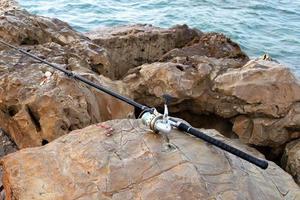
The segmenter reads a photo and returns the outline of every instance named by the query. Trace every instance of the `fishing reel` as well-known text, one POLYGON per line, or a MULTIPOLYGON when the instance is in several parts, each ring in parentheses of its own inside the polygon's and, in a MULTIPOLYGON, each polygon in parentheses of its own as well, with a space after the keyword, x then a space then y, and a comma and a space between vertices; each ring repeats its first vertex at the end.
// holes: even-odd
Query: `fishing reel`
POLYGON ((142 113, 142 117, 141 117, 143 124, 150 128, 152 130, 156 133, 161 133, 166 135, 170 133, 171 132, 174 125, 175 125, 169 117, 168 106, 168 102, 170 101, 170 97, 168 95, 164 95, 165 102, 164 107, 164 113, 162 114, 160 113, 154 108, 151 109, 142 113))

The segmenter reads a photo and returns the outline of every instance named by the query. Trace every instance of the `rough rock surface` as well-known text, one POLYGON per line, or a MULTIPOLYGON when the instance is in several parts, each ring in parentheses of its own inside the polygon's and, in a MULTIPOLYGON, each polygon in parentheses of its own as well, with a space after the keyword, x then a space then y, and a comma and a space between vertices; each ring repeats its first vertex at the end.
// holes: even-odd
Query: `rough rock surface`
POLYGON ((286 171, 290 173, 294 178, 296 182, 300 185, 300 139, 288 143, 287 145, 286 145, 284 154, 281 161, 282 161, 282 165, 286 171))
POLYGON ((248 56, 241 50, 238 44, 234 42, 229 38, 222 34, 218 33, 203 33, 190 42, 185 47, 181 48, 176 48, 163 55, 160 61, 168 61, 176 57, 189 57, 197 55, 200 56, 204 56, 218 58, 227 58, 236 59, 240 60, 243 64, 249 60, 248 56))
MULTIPOLYGON (((0 128, 0 158, 2 158, 4 156, 17 151, 18 150, 16 145, 14 143, 7 135, 8 134, 4 132, 3 129, 0 128)), ((3 189, 2 178, 2 168, 0 168, 0 200, 5 200, 5 193, 3 189)))
MULTIPOLYGON (((0 126, 8 132, 19 148, 38 146, 48 142, 75 129, 82 128, 91 124, 98 122, 116 118, 126 118, 133 114, 133 109, 127 105, 109 96, 89 88, 57 72, 42 64, 21 55, 12 50, 5 50, 0 53, 0 126), (52 72, 52 76, 47 79, 44 74, 48 71, 52 72)), ((83 60, 67 47, 63 47, 55 43, 47 43, 47 44, 35 46, 27 46, 26 49, 31 52, 45 58, 50 62, 58 64, 62 67, 68 68, 96 82, 111 88, 123 94, 128 95, 126 88, 119 82, 113 82, 102 76, 96 76, 88 68, 89 64, 83 60)))
POLYGON ((0 128, 0 157, 2 157, 6 155, 14 152, 17 151, 17 147, 11 140, 7 135, 8 134, 3 131, 4 130, 0 128))
POLYGON ((281 65, 268 61, 253 61, 241 68, 223 74, 215 79, 215 88, 223 94, 233 96, 244 102, 244 106, 240 107, 238 111, 241 115, 235 118, 233 130, 243 141, 247 141, 252 144, 268 146, 278 146, 293 139, 300 137, 300 106, 299 102, 300 98, 300 83, 290 71, 290 70, 281 65))
POLYGON ((0 14, 1 14, 6 11, 10 10, 19 9, 19 6, 17 2, 13 0, 1 0, 0 5, 0 14))
POLYGON ((86 34, 91 39, 97 44, 107 49, 109 53, 108 53, 111 60, 111 66, 107 65, 100 69, 99 67, 99 73, 103 74, 113 79, 118 79, 124 76, 129 69, 136 67, 145 63, 151 63, 159 60, 159 58, 167 52, 175 48, 179 48, 184 46, 196 37, 202 34, 200 31, 194 30, 185 25, 181 26, 176 26, 169 29, 158 28, 151 25, 134 25, 130 26, 126 26, 107 28, 101 28, 86 34))
MULTIPOLYGON (((4 171, 4 185, 8 200, 46 199, 115 199, 197 199, 300 199, 300 189, 290 176, 270 161, 270 167, 264 171, 251 164, 193 137, 175 131, 170 134, 170 140, 175 149, 163 149, 163 142, 161 137, 146 130, 138 120, 118 120, 90 126, 81 130, 77 130, 54 141, 46 146, 34 148, 24 149, 16 153, 8 155, 1 161, 4 171), (107 136, 107 130, 104 126, 113 128, 112 136, 107 136)), ((255 150, 236 142, 225 140, 231 144, 238 145, 241 149, 249 151, 253 154, 259 155, 255 150)), ((209 130, 204 131, 219 139, 226 140, 215 131, 209 130)))
MULTIPOLYGON (((147 25, 137 25, 98 29, 84 35, 73 30, 68 24, 57 19, 35 16, 20 8, 14 0, 1 0, 0 5, 0 38, 18 46, 66 69, 71 70, 108 87, 126 96, 132 97, 142 103, 160 108, 163 104, 162 94, 168 93, 174 98, 170 106, 171 114, 185 119, 198 127, 214 128, 220 130, 222 134, 232 138, 238 137, 245 143, 271 148, 272 153, 276 152, 276 156, 281 155, 286 143, 300 137, 300 83, 287 68, 275 62, 267 55, 257 60, 251 61, 238 45, 222 34, 214 33, 206 33, 190 28, 185 25, 164 29, 147 25)), ((71 131, 99 122, 117 118, 127 118, 133 116, 133 108, 110 97, 87 87, 67 77, 0 44, 0 128, 3 128, 20 148, 43 145, 71 131), (47 79, 45 75, 47 71, 52 72, 51 77, 47 79)))
MULTIPOLYGON (((0 35, 4 40, 18 44, 28 44, 26 45, 40 44, 48 42, 56 42, 62 44, 66 44, 81 38, 81 36, 72 30, 72 29, 68 24, 57 19, 52 19, 44 17, 37 17, 28 13, 27 11, 21 10, 11 10, 4 13, 1 17, 0 22, 1 26, 0 35)), ((3 49, 3 47, 0 48, 3 49)))
MULTIPOLYGON (((51 141, 54 139, 75 129, 82 128, 94 123, 111 119, 128 117, 133 114, 133 109, 127 105, 111 97, 98 92, 70 79, 46 66, 0 44, 0 81, 0 127, 6 131, 20 148, 38 146, 51 141), (49 70, 52 75, 48 80, 44 74, 49 70)), ((97 75, 93 72, 98 65, 109 65, 109 61, 106 54, 106 50, 90 41, 89 39, 73 30, 69 25, 59 20, 32 15, 23 10, 14 9, 7 6, 2 8, 7 12, 1 13, 0 24, 1 24, 0 35, 1 39, 19 46, 23 49, 62 67, 71 70, 128 96, 131 96, 121 82, 113 82, 105 77, 97 75)), ((2 2, 3 5, 12 5, 13 1, 2 2)))
POLYGON ((300 137, 300 112, 299 108, 300 94, 300 85, 298 81, 290 71, 283 66, 273 62, 261 60, 251 61, 241 67, 241 61, 239 60, 224 58, 217 59, 204 56, 194 56, 190 57, 177 57, 167 62, 160 62, 143 65, 130 71, 123 81, 128 84, 136 100, 149 105, 156 106, 161 106, 163 103, 162 94, 169 94, 174 98, 171 107, 171 112, 176 114, 182 112, 187 111, 196 115, 208 113, 211 113, 233 122, 233 130, 244 142, 257 145, 274 147, 279 146, 293 139, 300 137))

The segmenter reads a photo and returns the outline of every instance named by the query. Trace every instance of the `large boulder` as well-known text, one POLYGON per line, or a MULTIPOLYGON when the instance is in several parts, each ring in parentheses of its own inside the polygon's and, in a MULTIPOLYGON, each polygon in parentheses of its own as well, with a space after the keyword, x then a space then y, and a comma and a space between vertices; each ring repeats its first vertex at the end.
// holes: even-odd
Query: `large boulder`
POLYGON ((296 182, 300 185, 300 139, 298 139, 287 144, 285 148, 284 154, 281 161, 282 163, 283 168, 293 176, 296 182))
MULTIPOLYGON (((44 64, 37 62, 1 44, 0 50, 0 125, 10 136, 18 146, 20 148, 43 145, 50 141, 75 129, 82 128, 94 123, 111 119, 128 117, 132 116, 133 108, 113 98, 79 83, 50 68, 44 64), (47 79, 46 75, 47 71, 51 71, 51 77, 47 79)), ((61 67, 78 73, 95 82, 103 85, 126 95, 130 95, 128 91, 121 82, 117 81, 113 82, 109 79, 96 73, 99 66, 106 65, 110 65, 106 50, 95 44, 86 37, 75 31, 66 23, 59 20, 33 15, 15 6, 13 10, 14 1, 4 1, 0 5, 5 12, 1 12, 0 23, 1 24, 0 33, 1 39, 13 44, 20 48, 61 67)))
MULTIPOLYGON (((133 114, 133 108, 119 101, 112 97, 90 88, 56 71, 45 65, 32 60, 20 54, 13 50, 5 50, 0 52, 0 121, 0 125, 11 137, 15 141, 19 148, 38 146, 48 142, 75 129, 82 128, 94 123, 116 118, 126 118, 133 114), (51 72, 51 75, 48 79, 45 74, 51 72)), ((78 57, 75 51, 71 51, 67 46, 63 47, 55 43, 48 43, 43 45, 33 46, 27 46, 26 50, 46 59, 49 61, 56 64, 63 68, 71 69, 75 72, 99 84, 103 85, 121 93, 129 95, 127 90, 120 81, 113 82, 109 79, 105 77, 96 75, 89 69, 90 65, 86 62, 80 56, 84 57, 83 52, 89 52, 87 47, 84 51, 77 50, 81 53, 78 57)))
POLYGON ((274 62, 262 60, 251 61, 241 67, 241 61, 229 58, 215 58, 203 56, 193 56, 189 57, 176 57, 168 62, 158 62, 150 64, 146 64, 129 71, 128 75, 123 80, 133 93, 134 98, 140 102, 160 108, 163 104, 163 94, 168 94, 173 97, 173 101, 170 106, 171 112, 176 115, 188 111, 190 115, 211 114, 219 116, 233 123, 233 130, 244 142, 257 145, 264 146, 277 147, 293 139, 300 137, 300 111, 299 107, 300 93, 300 86, 299 82, 289 70, 283 66, 274 62))
POLYGON ((252 144, 267 146, 278 146, 296 138, 300 138, 300 84, 296 77, 285 67, 274 62, 266 61, 254 61, 249 63, 242 68, 233 70, 218 76, 215 80, 215 89, 224 94, 235 97, 244 102, 244 106, 238 108, 241 115, 235 118, 233 130, 237 133, 242 140, 252 144))
POLYGON ((136 67, 145 63, 151 63, 159 60, 159 58, 169 51, 175 48, 179 48, 184 46, 195 38, 202 34, 201 32, 190 28, 186 25, 178 26, 168 29, 159 28, 151 25, 143 25, 139 24, 137 25, 112 27, 106 28, 100 28, 85 34, 98 45, 107 49, 111 60, 111 65, 103 65, 103 67, 98 69, 100 73, 113 79, 120 79, 126 74, 129 69, 136 67))
MULTIPOLYGON (((4 171, 4 185, 8 200, 47 199, 67 199, 120 199, 124 200, 129 199, 231 199, 300 199, 300 190, 289 174, 271 162, 268 170, 262 170, 251 164, 202 141, 175 130, 170 135, 170 141, 173 147, 166 150, 162 137, 149 131, 137 120, 116 120, 90 126, 81 130, 77 130, 54 141, 45 146, 41 147, 24 149, 4 157, 1 161, 4 171)), ((215 130, 202 130, 210 135, 257 156, 262 156, 258 152, 235 141, 230 141, 220 136, 215 130)))

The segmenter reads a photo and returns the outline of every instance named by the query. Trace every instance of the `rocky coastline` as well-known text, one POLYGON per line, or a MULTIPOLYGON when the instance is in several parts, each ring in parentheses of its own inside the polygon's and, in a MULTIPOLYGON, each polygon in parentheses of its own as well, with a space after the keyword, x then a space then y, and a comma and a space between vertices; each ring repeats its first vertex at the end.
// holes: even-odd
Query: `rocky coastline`
POLYGON ((251 60, 234 41, 220 33, 207 33, 191 28, 186 25, 178 25, 167 29, 141 24, 97 29, 88 33, 79 33, 62 20, 33 15, 22 9, 12 0, 3 0, 0 4, 0 38, 63 68, 70 70, 144 104, 162 109, 163 105, 163 94, 170 94, 173 98, 170 107, 170 115, 182 118, 208 134, 260 157, 270 160, 270 167, 264 171, 236 157, 211 146, 204 142, 180 133, 174 129, 170 136, 170 141, 177 148, 165 150, 160 136, 149 132, 136 117, 136 109, 107 95, 90 88, 11 49, 0 45, 0 102, 1 164, 3 171, 3 185, 7 200, 31 199, 216 199, 300 199, 300 82, 287 67, 271 60, 266 56, 251 60), (50 72, 50 76, 44 75, 50 72))

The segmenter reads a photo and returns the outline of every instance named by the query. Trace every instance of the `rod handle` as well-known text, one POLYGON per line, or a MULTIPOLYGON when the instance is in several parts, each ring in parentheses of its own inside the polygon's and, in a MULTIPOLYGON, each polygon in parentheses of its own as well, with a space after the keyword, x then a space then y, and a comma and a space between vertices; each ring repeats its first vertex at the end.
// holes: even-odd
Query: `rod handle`
POLYGON ((202 139, 207 142, 216 146, 222 149, 239 157, 263 169, 266 169, 268 166, 268 162, 264 160, 259 159, 236 148, 229 145, 221 141, 209 136, 198 130, 186 124, 181 122, 177 127, 180 130, 188 133, 198 138, 202 139))

